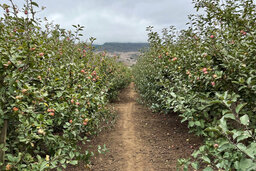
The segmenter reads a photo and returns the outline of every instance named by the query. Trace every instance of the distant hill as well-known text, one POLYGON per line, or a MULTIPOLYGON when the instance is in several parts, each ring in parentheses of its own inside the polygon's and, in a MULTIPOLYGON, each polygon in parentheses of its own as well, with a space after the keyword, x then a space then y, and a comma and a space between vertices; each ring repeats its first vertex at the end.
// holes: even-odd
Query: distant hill
POLYGON ((147 43, 118 43, 112 42, 108 42, 101 45, 92 45, 95 47, 96 51, 100 51, 115 52, 136 52, 142 49, 148 48, 149 44, 147 43))

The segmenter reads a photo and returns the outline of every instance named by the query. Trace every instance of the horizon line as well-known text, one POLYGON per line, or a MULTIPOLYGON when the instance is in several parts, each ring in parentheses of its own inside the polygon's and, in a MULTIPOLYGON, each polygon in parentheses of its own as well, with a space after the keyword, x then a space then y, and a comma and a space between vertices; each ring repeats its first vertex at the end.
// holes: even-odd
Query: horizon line
POLYGON ((148 42, 119 42, 113 41, 115 42, 111 42, 97 43, 92 43, 98 45, 102 45, 106 43, 113 43, 126 44, 142 44, 143 43, 148 44, 148 42))

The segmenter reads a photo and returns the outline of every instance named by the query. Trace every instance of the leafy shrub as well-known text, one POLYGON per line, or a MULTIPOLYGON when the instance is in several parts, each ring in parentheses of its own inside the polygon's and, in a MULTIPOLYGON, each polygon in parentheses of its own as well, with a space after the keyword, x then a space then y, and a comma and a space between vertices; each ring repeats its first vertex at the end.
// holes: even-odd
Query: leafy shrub
POLYGON ((77 30, 73 32, 62 29, 57 25, 48 24, 43 25, 40 19, 35 18, 36 11, 39 6, 34 1, 28 1, 21 11, 11 0, 10 5, 6 4, 0 4, 4 11, 4 16, 0 18, 0 126, 3 126, 4 121, 8 121, 8 126, 7 143, 5 147, 1 144, 1 148, 6 152, 5 163, 6 170, 14 169, 21 170, 40 170, 66 167, 67 164, 77 164, 79 160, 88 160, 92 153, 88 151, 81 153, 78 145, 78 141, 86 142, 89 136, 95 134, 99 128, 99 123, 109 116, 106 105, 114 93, 129 83, 129 70, 120 63, 116 63, 114 59, 106 57, 105 53, 93 54, 91 45, 94 40, 92 37, 90 43, 84 43, 79 40, 83 26, 78 25, 73 27, 77 30))
POLYGON ((256 126, 255 103, 256 87, 255 66, 256 60, 255 56, 256 48, 255 44, 256 40, 255 23, 256 6, 252 0, 226 0, 225 2, 218 0, 194 0, 196 10, 201 10, 199 15, 189 15, 190 21, 188 24, 188 29, 177 32, 173 26, 168 29, 164 29, 161 37, 158 33, 153 31, 153 27, 148 27, 149 35, 150 50, 146 51, 139 59, 137 64, 134 68, 134 75, 137 89, 140 93, 142 98, 153 110, 160 111, 167 113, 172 110, 179 112, 183 122, 187 122, 191 131, 200 136, 205 137, 205 144, 191 155, 198 161, 179 160, 185 165, 185 169, 189 163, 196 169, 203 167, 207 170, 220 169, 229 170, 233 169, 242 170, 256 170, 256 126))

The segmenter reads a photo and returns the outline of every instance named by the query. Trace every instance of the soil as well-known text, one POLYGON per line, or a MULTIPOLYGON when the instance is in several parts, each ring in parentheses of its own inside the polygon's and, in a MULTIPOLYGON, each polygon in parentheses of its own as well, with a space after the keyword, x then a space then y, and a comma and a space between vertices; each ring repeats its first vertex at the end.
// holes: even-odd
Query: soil
POLYGON ((180 119, 177 114, 173 113, 167 115, 163 114, 153 113, 146 107, 136 102, 137 94, 135 91, 133 82, 130 86, 123 90, 120 94, 119 100, 112 104, 118 113, 118 118, 114 128, 103 131, 89 143, 94 147, 93 151, 97 152, 97 145, 102 145, 106 144, 108 151, 107 153, 94 156, 89 170, 87 166, 87 169, 82 163, 77 167, 67 169, 69 170, 77 170, 114 171, 168 171, 177 170, 177 159, 182 158, 189 158, 194 149, 199 147, 202 142, 200 138, 188 133, 187 124, 181 124, 180 119))

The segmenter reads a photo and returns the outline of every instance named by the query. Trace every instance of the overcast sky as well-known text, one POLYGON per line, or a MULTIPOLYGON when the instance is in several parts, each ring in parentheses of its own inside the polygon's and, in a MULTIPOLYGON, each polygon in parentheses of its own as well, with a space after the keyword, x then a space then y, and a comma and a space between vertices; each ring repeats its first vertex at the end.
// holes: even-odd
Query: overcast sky
MULTIPOLYGON (((145 31, 147 26, 154 26, 155 30, 159 31, 163 28, 170 27, 168 26, 173 25, 180 29, 185 28, 185 25, 188 20, 186 16, 195 12, 193 8, 192 0, 35 0, 41 6, 46 6, 45 10, 38 15, 41 17, 47 17, 49 21, 54 21, 55 24, 60 24, 62 28, 71 29, 73 24, 77 25, 78 24, 85 26, 84 36, 83 40, 88 40, 88 38, 92 36, 96 38, 96 43, 113 42, 147 42, 147 32, 145 31)), ((12 0, 19 6, 23 4, 24 0, 12 0)), ((8 0, 0 0, 3 2, 8 2, 8 0)))

